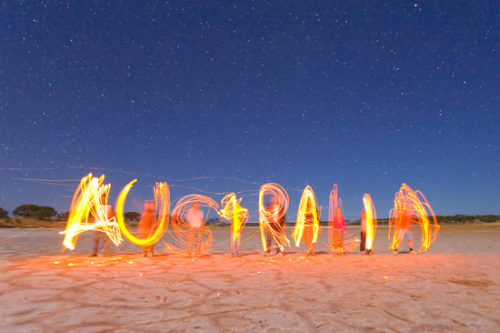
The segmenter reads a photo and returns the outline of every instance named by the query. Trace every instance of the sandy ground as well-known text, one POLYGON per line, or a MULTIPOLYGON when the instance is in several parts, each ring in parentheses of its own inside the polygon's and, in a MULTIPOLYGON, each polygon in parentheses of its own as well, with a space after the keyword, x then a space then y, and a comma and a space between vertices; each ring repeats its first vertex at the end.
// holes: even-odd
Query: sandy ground
MULTIPOLYGON (((62 237, 57 230, 31 229, 0 229, 0 315, 3 332, 106 332, 110 331, 241 332, 259 331, 274 332, 414 332, 418 331, 441 332, 499 332, 500 326, 500 224, 444 225, 436 241, 424 255, 410 255, 404 252, 395 257, 388 249, 387 228, 378 228, 373 256, 363 256, 356 253, 340 256, 326 252, 326 231, 320 236, 316 257, 304 258, 305 247, 288 249, 286 257, 263 257, 258 228, 245 228, 243 256, 233 258, 228 255, 229 228, 214 229, 214 244, 209 254, 196 260, 167 253, 159 243, 156 247, 157 256, 153 258, 139 258, 139 248, 125 241, 120 247, 111 246, 110 255, 88 258, 91 246, 91 234, 81 234, 76 250, 62 252, 62 237)), ((357 227, 349 231, 357 234, 357 227)), ((407 251, 406 243, 400 250, 407 251)), ((419 236, 414 232, 417 245, 419 236)))

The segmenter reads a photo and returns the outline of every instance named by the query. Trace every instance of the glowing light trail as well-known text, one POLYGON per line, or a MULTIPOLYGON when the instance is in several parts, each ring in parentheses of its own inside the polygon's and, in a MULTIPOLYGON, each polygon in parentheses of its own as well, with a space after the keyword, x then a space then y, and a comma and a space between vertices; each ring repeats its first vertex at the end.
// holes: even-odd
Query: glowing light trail
MULTIPOLYGON (((214 200, 209 197, 201 195, 187 195, 178 201, 171 215, 171 223, 172 229, 168 229, 169 233, 177 243, 181 245, 180 247, 168 244, 165 245, 167 249, 175 253, 186 255, 191 244, 190 233, 190 228, 187 220, 188 212, 192 205, 197 203, 201 209, 203 207, 208 207, 208 209, 218 209, 218 205, 214 200)), ((208 252, 209 249, 213 242, 213 235, 209 227, 207 227, 203 222, 200 238, 201 236, 201 252, 208 252)), ((208 216, 209 212, 206 213, 204 220, 208 216)))
POLYGON ((239 204, 243 198, 237 199, 235 193, 230 193, 224 197, 221 201, 221 205, 223 208, 217 213, 222 217, 232 222, 233 238, 235 242, 239 235, 246 224, 249 216, 248 209, 242 208, 239 204))
POLYGON ((116 216, 118 225, 124 236, 133 244, 144 247, 145 246, 153 245, 159 241, 164 234, 169 222, 170 206, 170 194, 168 185, 166 182, 160 183, 156 183, 154 190, 154 195, 156 207, 156 221, 154 225, 158 225, 154 233, 148 237, 141 239, 131 234, 126 225, 123 216, 123 208, 128 194, 133 184, 138 180, 133 180, 123 188, 118 197, 116 207, 116 216))
POLYGON ((265 238, 266 233, 270 234, 277 244, 282 252, 285 244, 290 248, 290 242, 279 222, 285 215, 288 208, 289 200, 288 195, 284 188, 277 184, 273 183, 269 183, 261 186, 259 194, 259 220, 262 242, 264 251, 267 252, 267 248, 265 238), (272 200, 277 200, 276 205, 270 209, 264 204, 265 196, 271 196, 272 200))
POLYGON ((368 253, 371 253, 373 247, 373 243, 374 239, 376 233, 377 221, 375 206, 369 194, 364 194, 363 198, 364 208, 366 216, 366 244, 365 246, 368 253))
MULTIPOLYGON (((294 230, 292 234, 296 246, 299 247, 302 239, 304 235, 304 232, 308 233, 310 231, 305 228, 311 228, 312 235, 306 235, 306 238, 311 238, 312 244, 316 244, 320 227, 319 222, 320 218, 319 218, 317 201, 314 193, 311 187, 308 185, 304 190, 300 201, 297 215, 297 219, 294 230)), ((308 252, 311 250, 308 246, 308 252)))
POLYGON ((354 238, 353 234, 349 234, 343 235, 343 230, 339 229, 338 230, 339 226, 335 226, 335 215, 338 210, 341 215, 343 208, 342 201, 338 194, 338 185, 334 184, 329 197, 329 241, 328 246, 329 250, 338 254, 343 254, 351 251, 355 249, 357 245, 356 241, 354 238))
POLYGON ((438 224, 433 211, 425 196, 419 191, 413 191, 407 184, 403 183, 399 191, 395 194, 394 207, 390 212, 389 223, 389 233, 388 238, 391 239, 391 231, 393 234, 393 239, 389 249, 397 250, 401 242, 404 238, 405 234, 410 227, 412 223, 416 223, 420 225, 422 235, 421 242, 421 246, 418 252, 424 252, 429 248, 430 244, 434 242, 437 237, 440 227, 438 224))
POLYGON ((335 215, 337 208, 342 208, 342 202, 338 195, 338 185, 334 184, 329 197, 329 247, 331 251, 339 253, 343 251, 343 249, 339 247, 335 239, 334 232, 334 227, 333 223, 335 215))
POLYGON ((59 232, 66 235, 62 244, 67 248, 72 250, 75 248, 76 238, 80 233, 91 230, 95 230, 105 233, 115 245, 119 245, 122 241, 120 230, 115 220, 115 217, 109 217, 106 209, 99 209, 107 203, 110 188, 109 184, 103 186, 104 175, 98 178, 93 177, 91 173, 82 179, 74 194, 70 208, 68 219, 65 231, 59 232), (89 222, 89 216, 91 216, 94 222, 89 222))

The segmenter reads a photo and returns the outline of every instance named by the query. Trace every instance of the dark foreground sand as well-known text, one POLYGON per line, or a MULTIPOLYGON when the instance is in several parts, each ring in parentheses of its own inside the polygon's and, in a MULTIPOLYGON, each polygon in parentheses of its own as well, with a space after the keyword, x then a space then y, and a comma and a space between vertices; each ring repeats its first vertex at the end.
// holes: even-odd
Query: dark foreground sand
MULTIPOLYGON (((484 225, 443 226, 437 240, 425 254, 415 256, 404 253, 394 256, 388 249, 387 228, 378 228, 374 256, 362 256, 356 253, 340 257, 326 252, 326 231, 321 235, 316 257, 304 259, 305 247, 289 249, 285 257, 263 258, 258 229, 245 228, 244 256, 234 258, 228 257, 229 229, 214 229, 214 244, 210 254, 198 259, 190 259, 167 253, 159 243, 156 247, 158 256, 151 258, 138 258, 139 249, 126 241, 118 248, 111 246, 111 256, 87 258, 91 245, 91 234, 82 234, 74 251, 61 252, 62 237, 57 230, 29 229, 0 229, 0 304, 1 332, 73 331, 78 332, 136 331, 215 332, 225 331, 244 332, 256 331, 277 332, 348 332, 352 331, 381 332, 500 332, 500 224, 484 225)), ((407 250, 405 243, 400 250, 407 250)), ((417 246, 419 236, 415 233, 417 246)))

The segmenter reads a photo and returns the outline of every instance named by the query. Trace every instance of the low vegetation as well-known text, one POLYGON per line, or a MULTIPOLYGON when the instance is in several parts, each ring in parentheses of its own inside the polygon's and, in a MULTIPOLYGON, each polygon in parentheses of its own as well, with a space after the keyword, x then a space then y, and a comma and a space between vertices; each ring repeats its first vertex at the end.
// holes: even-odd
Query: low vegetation
MULTIPOLYGON (((0 228, 17 228, 21 227, 26 228, 64 228, 69 214, 69 212, 58 214, 54 208, 46 206, 40 206, 29 204, 25 204, 17 207, 12 211, 12 217, 10 217, 8 211, 0 207, 0 228)), ((436 215, 437 220, 439 224, 454 224, 477 223, 487 223, 500 222, 500 215, 454 215, 450 216, 436 215)), ((142 214, 135 212, 127 212, 123 214, 126 221, 130 226, 137 226, 142 214)), ((218 226, 229 225, 228 221, 223 221, 217 217, 211 218, 207 221, 207 225, 218 226)), ((377 219, 377 225, 388 225, 389 219, 377 219)), ((347 225, 360 225, 360 220, 346 221, 347 225)), ((246 226, 257 226, 260 224, 255 222, 249 222, 246 226)), ((320 225, 327 226, 328 221, 322 221, 320 225)), ((288 221, 287 224, 294 224, 294 221, 288 221)))

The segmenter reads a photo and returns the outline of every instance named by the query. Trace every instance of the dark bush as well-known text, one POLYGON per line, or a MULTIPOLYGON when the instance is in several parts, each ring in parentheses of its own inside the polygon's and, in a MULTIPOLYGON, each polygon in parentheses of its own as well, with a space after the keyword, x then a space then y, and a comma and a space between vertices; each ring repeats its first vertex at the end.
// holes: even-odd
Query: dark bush
POLYGON ((0 208, 0 218, 8 218, 8 213, 9 215, 8 211, 7 211, 1 207, 0 208))
POLYGON ((139 221, 141 217, 141 214, 136 212, 125 212, 124 215, 125 220, 130 221, 139 221))

